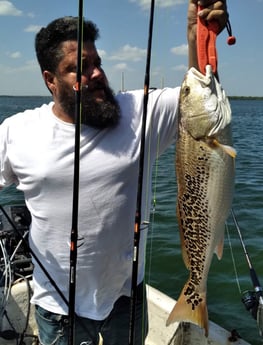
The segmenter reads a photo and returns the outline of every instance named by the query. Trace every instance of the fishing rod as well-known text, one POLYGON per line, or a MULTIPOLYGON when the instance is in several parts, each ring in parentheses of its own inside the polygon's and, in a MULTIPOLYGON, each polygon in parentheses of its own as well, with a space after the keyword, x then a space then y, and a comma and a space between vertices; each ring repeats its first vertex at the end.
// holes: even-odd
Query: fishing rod
POLYGON ((78 230, 79 193, 79 175, 80 165, 79 161, 80 155, 80 141, 81 119, 81 100, 82 78, 82 53, 83 31, 83 0, 79 0, 78 7, 78 34, 77 41, 78 45, 77 56, 76 83, 74 87, 76 100, 75 103, 75 141, 74 164, 73 194, 72 219, 72 223, 70 245, 70 257, 69 280, 69 334, 68 345, 75 345, 75 305, 76 283, 77 250, 78 230))
POLYGON ((137 190, 137 199, 136 208, 134 229, 133 256, 132 275, 131 294, 131 311, 130 316, 129 339, 129 345, 135 345, 135 321, 137 293, 138 266, 139 260, 140 227, 141 225, 141 213, 142 199, 143 183, 144 163, 145 149, 145 145, 146 123, 147 118, 148 98, 149 94, 150 74, 151 55, 152 45, 153 26, 155 1, 151 0, 150 16, 149 23, 148 39, 147 54, 144 84, 143 112, 142 120, 141 137, 140 149, 139 168, 137 190))
MULTIPOLYGON (((46 269, 43 264, 29 245, 28 241, 26 240, 26 236, 23 235, 19 229, 15 224, 5 209, 1 204, 0 206, 0 210, 3 214, 13 229, 15 234, 17 234, 19 238, 25 249, 32 257, 37 263, 49 281, 63 301, 68 308, 69 306, 69 302, 58 286, 55 281, 46 269)), ((21 223, 26 226, 29 227, 29 225, 30 221, 25 216, 19 215, 20 218, 21 216, 21 223)), ((9 333, 8 337, 14 336, 15 339, 17 335, 18 334, 9 333)), ((85 325, 84 325, 82 320, 80 320, 80 324, 81 323, 83 328, 85 328, 85 325)), ((2 333, 2 338, 3 336, 3 331, 2 333)), ((87 329, 86 331, 89 333, 87 329)), ((76 313, 75 316, 76 318, 76 313)))
POLYGON ((236 228, 239 236, 240 240, 245 256, 249 268, 251 280, 255 291, 245 291, 243 294, 242 301, 248 311, 250 311, 253 317, 257 322, 259 332, 261 337, 263 334, 263 297, 262 288, 255 270, 250 259, 250 257, 245 245, 240 228, 234 213, 233 209, 231 209, 231 214, 236 228))
MULTIPOLYGON (((5 217, 7 221, 11 226, 14 232, 19 238, 21 245, 22 243, 25 249, 31 256, 36 261, 43 272, 63 301, 68 308, 69 306, 69 302, 56 283, 44 266, 43 264, 29 245, 27 238, 24 233, 22 235, 21 231, 9 215, 5 209, 0 203, 0 210, 5 217)), ((25 215, 21 214, 19 214, 19 218, 20 218, 19 222, 24 226, 28 228, 31 220, 25 215)), ((83 328, 85 327, 81 319, 80 322, 81 323, 83 328)), ((12 253, 12 255, 10 259, 11 261, 14 254, 15 253, 12 253)), ((87 329, 86 331, 89 333, 87 329)))
POLYGON ((24 237, 18 229, 6 211, 2 205, 0 205, 0 209, 3 214, 6 218, 9 223, 12 227, 15 232, 16 233, 17 233, 21 241, 25 247, 26 249, 31 255, 37 263, 51 283, 55 289, 62 299, 64 303, 68 306, 69 302, 61 291, 56 283, 44 266, 40 260, 31 248, 28 243, 24 237))

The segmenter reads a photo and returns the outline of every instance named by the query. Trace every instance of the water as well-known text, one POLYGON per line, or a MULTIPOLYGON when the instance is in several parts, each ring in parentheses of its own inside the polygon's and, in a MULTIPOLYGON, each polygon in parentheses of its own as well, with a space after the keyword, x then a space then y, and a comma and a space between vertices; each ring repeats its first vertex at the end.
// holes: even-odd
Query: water
MULTIPOLYGON (((263 110, 263 100, 232 100, 234 145, 238 153, 236 161, 236 185, 234 201, 234 210, 252 263, 262 284, 263 280, 262 250, 263 246, 262 234, 263 206, 263 152, 262 148, 263 110)), ((159 160, 157 164, 157 177, 153 187, 156 195, 156 205, 153 217, 147 252, 147 282, 163 291, 172 297, 177 298, 188 275, 182 260, 177 223, 175 215, 176 185, 173 160, 174 152, 174 147, 171 147, 159 160)), ((248 265, 236 230, 230 218, 228 225, 231 242, 231 246, 226 235, 224 254, 221 262, 214 258, 210 271, 208 282, 208 306, 210 319, 229 330, 236 329, 243 338, 255 345, 261 345, 263 340, 259 337, 256 322, 242 304, 238 284, 241 290, 254 290, 250 279, 248 265), (237 280, 231 254, 231 247, 238 275, 237 280)), ((21 111, 26 108, 32 108, 50 100, 50 97, 0 97, 0 122, 6 116, 21 111)), ((23 200, 23 196, 12 187, 1 192, 0 203, 4 205, 23 200)))

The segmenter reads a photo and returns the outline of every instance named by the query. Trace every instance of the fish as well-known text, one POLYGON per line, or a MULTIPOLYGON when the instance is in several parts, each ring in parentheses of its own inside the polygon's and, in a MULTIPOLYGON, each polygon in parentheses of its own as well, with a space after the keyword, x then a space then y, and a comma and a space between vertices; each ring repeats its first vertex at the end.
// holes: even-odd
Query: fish
POLYGON ((223 254, 225 224, 231 209, 234 192, 235 166, 236 151, 233 146, 232 137, 232 117, 230 104, 225 92, 212 71, 211 66, 207 64, 205 74, 201 73, 193 67, 188 70, 184 78, 180 91, 178 111, 175 167, 177 184, 177 203, 176 210, 179 229, 183 260, 189 272, 189 277, 182 290, 178 300, 170 314, 167 320, 167 326, 174 322, 189 322, 197 325, 204 329, 206 337, 208 335, 207 284, 208 275, 214 252, 220 260, 223 254))

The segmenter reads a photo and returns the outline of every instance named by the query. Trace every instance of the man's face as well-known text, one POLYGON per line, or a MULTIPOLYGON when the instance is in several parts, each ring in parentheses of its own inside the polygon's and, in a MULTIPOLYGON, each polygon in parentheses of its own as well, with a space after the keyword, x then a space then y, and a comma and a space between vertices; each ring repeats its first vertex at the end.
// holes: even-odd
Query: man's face
MULTIPOLYGON (((120 113, 119 107, 115 99, 112 91, 109 87, 106 76, 101 66, 101 60, 97 52, 95 45, 91 42, 84 42, 82 52, 82 74, 81 81, 82 85, 81 96, 81 106, 82 112, 81 123, 100 128, 108 127, 117 124, 120 113)), ((75 118, 76 93, 74 89, 76 82, 77 58, 77 50, 78 46, 76 41, 67 41, 62 44, 63 59, 60 62, 56 71, 54 80, 55 88, 53 94, 55 102, 58 101, 60 107, 66 115, 73 119, 75 118)))

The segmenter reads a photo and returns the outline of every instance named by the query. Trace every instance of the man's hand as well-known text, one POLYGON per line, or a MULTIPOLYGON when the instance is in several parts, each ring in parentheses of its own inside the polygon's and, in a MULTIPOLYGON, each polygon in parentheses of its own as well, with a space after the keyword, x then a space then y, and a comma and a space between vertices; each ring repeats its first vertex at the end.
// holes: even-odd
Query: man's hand
POLYGON ((188 15, 188 31, 189 57, 189 67, 193 66, 197 68, 198 64, 197 62, 196 41, 196 36, 197 16, 199 16, 203 19, 208 21, 212 20, 216 20, 219 25, 219 33, 225 28, 228 18, 228 14, 227 9, 226 0, 219 1, 215 0, 189 0, 188 15), (202 6, 202 10, 198 12, 198 5, 202 6))
POLYGON ((188 17, 188 32, 191 36, 195 37, 196 28, 197 20, 197 15, 203 19, 208 21, 213 20, 217 20, 221 32, 225 27, 228 19, 228 15, 226 1, 206 0, 201 1, 195 0, 189 0, 188 17), (197 9, 199 4, 203 8, 199 13, 197 9))

